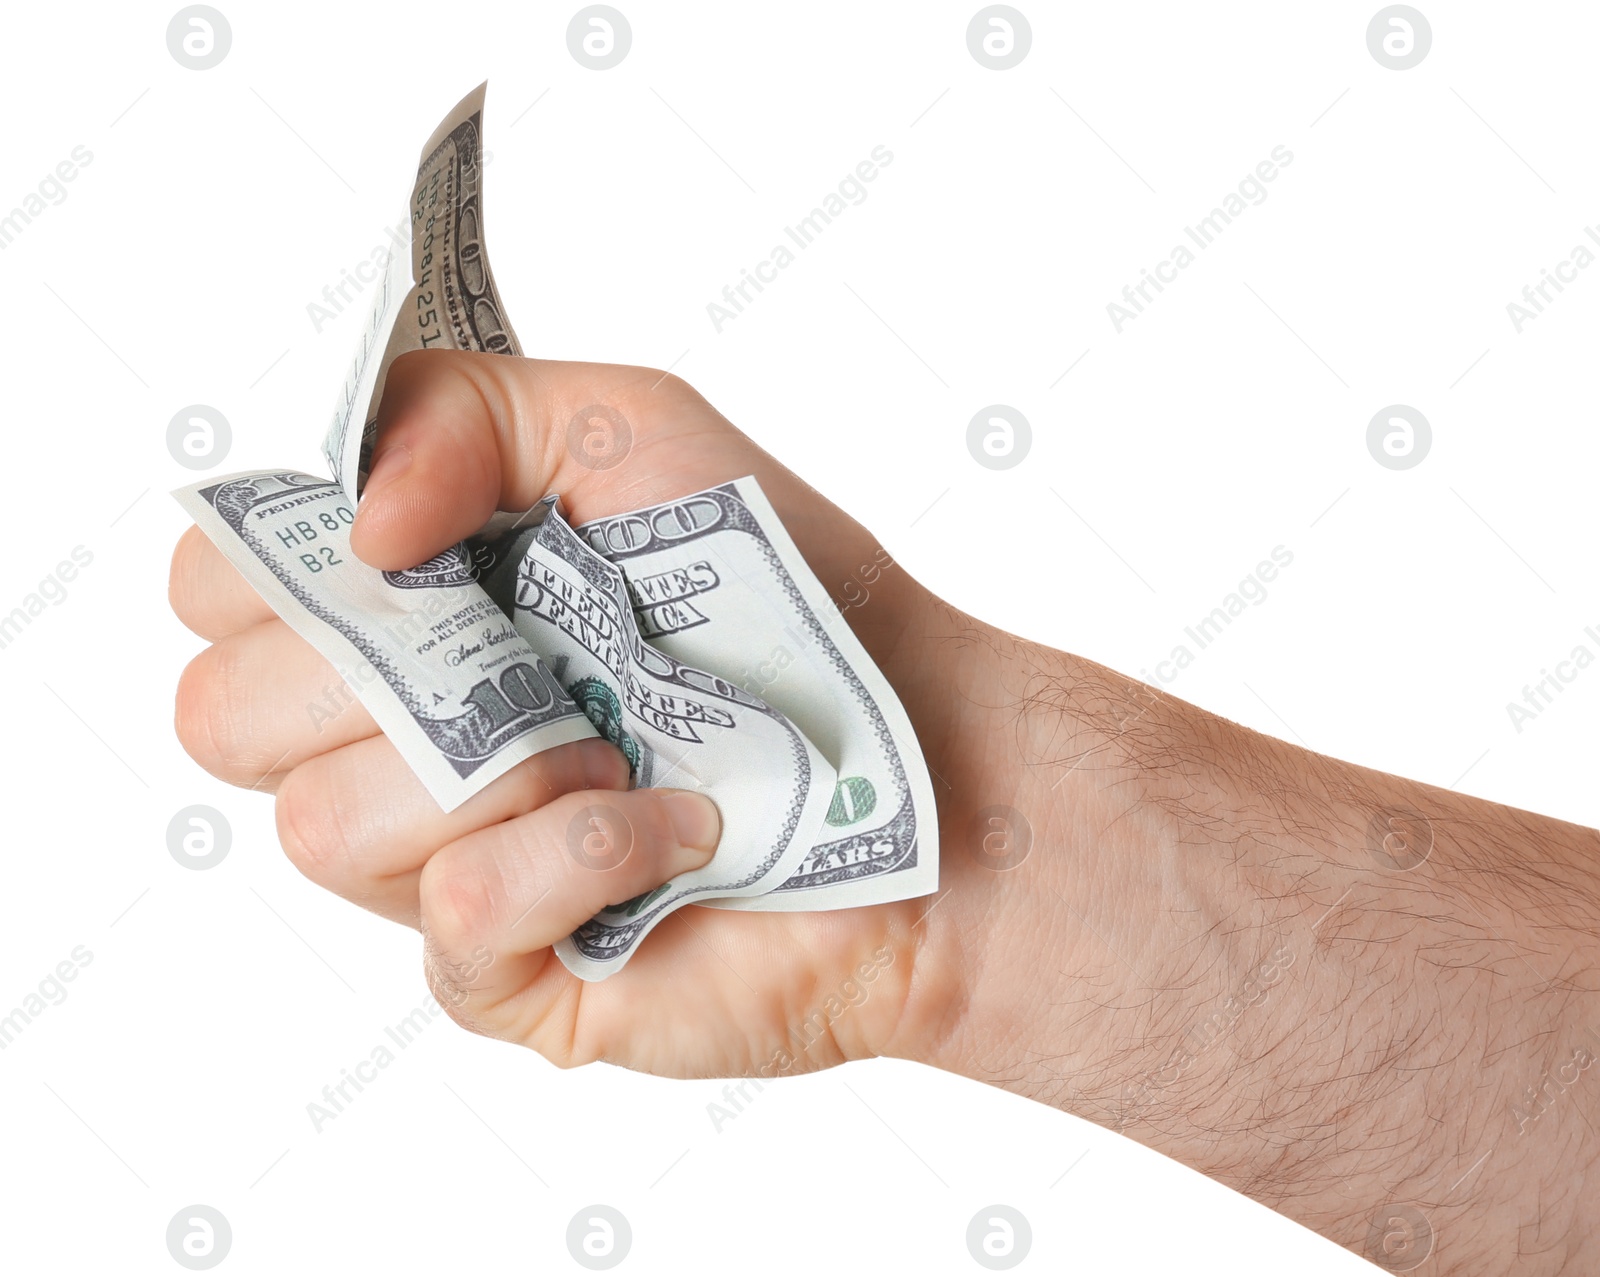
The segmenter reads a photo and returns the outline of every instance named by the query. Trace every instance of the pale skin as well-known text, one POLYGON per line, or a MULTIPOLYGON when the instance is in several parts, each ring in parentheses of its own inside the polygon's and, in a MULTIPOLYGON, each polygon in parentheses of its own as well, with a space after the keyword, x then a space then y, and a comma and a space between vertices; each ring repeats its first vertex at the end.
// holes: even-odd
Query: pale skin
POLYGON ((720 825, 714 804, 694 792, 628 791, 626 761, 602 740, 563 746, 524 762, 453 812, 443 814, 357 701, 327 721, 307 711, 341 684, 331 665, 282 623, 196 528, 182 536, 172 561, 171 606, 209 645, 186 669, 177 691, 177 733, 190 755, 222 780, 275 794, 279 839, 311 881, 422 933, 428 982, 451 1015, 470 1030, 525 1045, 564 1068, 598 1060, 675 1077, 775 1076, 879 1055, 906 1058, 996 1085, 1120 1130, 1395 1270, 1415 1258, 1414 1209, 1433 1232, 1424 1272, 1574 1274, 1600 1269, 1592 1122, 1600 1121, 1600 833, 1340 762, 1255 733, 1094 663, 1008 635, 947 605, 886 560, 874 536, 740 433, 686 383, 654 370, 429 351, 396 362, 383 395, 376 463, 351 536, 355 553, 378 568, 407 568, 473 533, 495 509, 521 509, 558 490, 575 522, 622 512, 754 473, 810 565, 904 702, 933 773, 941 833, 939 895, 886 906, 816 913, 752 914, 688 907, 658 926, 622 973, 590 985, 568 974, 549 947, 602 906, 630 898, 712 857, 720 825), (633 829, 628 857, 610 869, 587 868, 566 849, 572 814, 603 798, 633 829), (596 403, 623 414, 634 440, 622 465, 589 469, 567 450, 567 423, 596 403), (844 988, 851 1002, 802 1053, 793 1034, 844 988))

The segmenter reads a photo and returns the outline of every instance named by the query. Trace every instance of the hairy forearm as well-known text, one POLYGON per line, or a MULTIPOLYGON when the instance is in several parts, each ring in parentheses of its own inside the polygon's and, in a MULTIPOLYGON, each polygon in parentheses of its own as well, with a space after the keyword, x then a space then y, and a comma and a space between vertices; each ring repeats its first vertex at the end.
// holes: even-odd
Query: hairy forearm
POLYGON ((1268 739, 1100 667, 958 622, 941 642, 968 649, 968 671, 943 736, 991 743, 981 760, 950 747, 945 853, 991 864, 966 891, 974 906, 931 915, 923 950, 956 954, 957 968, 931 957, 912 1004, 933 1063, 1013 1089, 1117 1129, 1224 1182, 1377 1261, 1406 1267, 1431 1228, 1434 1272, 1585 1272, 1586 1219, 1596 1212, 1591 1124, 1600 1118, 1600 986, 1600 834, 1361 768, 1268 739), (1002 864, 1005 830, 973 817, 998 809, 1033 845, 1020 864, 1002 864))

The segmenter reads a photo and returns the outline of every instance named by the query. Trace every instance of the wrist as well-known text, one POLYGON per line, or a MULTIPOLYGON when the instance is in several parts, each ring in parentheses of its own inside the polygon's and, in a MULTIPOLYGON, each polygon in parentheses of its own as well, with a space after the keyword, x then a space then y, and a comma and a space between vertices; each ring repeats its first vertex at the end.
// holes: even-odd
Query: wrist
POLYGON ((1131 907, 1121 869, 1140 861, 1154 832, 1147 811, 1129 809, 1140 780, 1131 745, 1160 700, 1149 688, 1088 661, 1021 640, 930 598, 919 647, 904 664, 912 691, 905 697, 934 777, 940 824, 940 894, 916 903, 905 939, 914 956, 905 1010, 883 1051, 1061 1104, 1060 1081, 1086 1070, 1096 1049, 1095 1034, 1083 1031, 1069 1010, 1127 990, 1139 961, 1127 926, 1144 915, 1131 907))
POLYGON ((1596 1173, 1591 1133, 1600 1105, 1585 1059, 1600 1059, 1600 891, 1594 883, 1600 836, 1343 763, 1264 737, 1093 665, 963 622, 944 642, 987 653, 966 676, 930 758, 943 759, 941 897, 918 926, 911 992, 889 1051, 1044 1101, 1134 1137, 1365 1254, 1373 1219, 1417 1209, 1460 1255, 1500 1254, 1536 1219, 1555 1273, 1585 1245, 1585 1182, 1596 1173), (1015 813, 1008 828, 984 824, 981 814, 1000 805, 1015 813))

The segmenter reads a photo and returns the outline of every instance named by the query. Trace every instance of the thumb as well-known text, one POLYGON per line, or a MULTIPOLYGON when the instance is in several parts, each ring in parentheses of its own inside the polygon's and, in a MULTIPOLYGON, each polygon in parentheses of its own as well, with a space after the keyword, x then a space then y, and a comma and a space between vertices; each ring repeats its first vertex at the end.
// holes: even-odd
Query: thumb
MULTIPOLYGON (((640 492, 640 485, 582 464, 567 446, 568 424, 576 414, 592 432, 587 416, 598 405, 630 402, 627 421, 632 423, 640 384, 661 376, 648 369, 536 360, 472 352, 418 351, 399 356, 389 368, 378 413, 378 434, 371 468, 351 533, 351 548, 361 560, 384 570, 401 570, 425 561, 479 530, 497 509, 527 509, 552 490, 581 499, 603 485, 609 490, 640 492)), ((630 434, 639 424, 621 426, 630 434)))

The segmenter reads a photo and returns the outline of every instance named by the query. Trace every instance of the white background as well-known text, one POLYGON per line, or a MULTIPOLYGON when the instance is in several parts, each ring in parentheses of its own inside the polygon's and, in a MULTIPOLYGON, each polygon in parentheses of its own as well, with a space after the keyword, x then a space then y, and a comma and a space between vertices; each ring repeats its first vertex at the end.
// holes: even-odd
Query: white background
POLYGON ((1170 688, 1228 717, 1337 756, 1588 824, 1598 822, 1595 666, 1518 733, 1505 708, 1596 627, 1594 355, 1600 269, 1588 270, 1519 335, 1505 308, 1600 220, 1593 7, 1422 4, 1434 47, 1414 70, 1386 70, 1367 51, 1364 3, 1096 6, 1023 1, 1034 45, 1013 71, 978 66, 964 37, 977 3, 652 4, 622 0, 634 45, 613 71, 581 68, 564 38, 575 5, 220 4, 234 43, 214 70, 180 67, 165 46, 173 5, 16 6, 7 14, 2 214, 81 144, 93 163, 0 254, 8 415, 0 614, 12 609, 78 544, 94 561, 0 657, 7 712, 1 1015, 81 944, 93 963, 0 1054, 2 1264, 13 1272, 175 1272, 164 1230, 180 1206, 208 1203, 232 1222, 234 1246, 221 1271, 565 1272, 567 1220, 592 1201, 616 1205, 633 1224, 632 1272, 693 1259, 709 1272, 972 1271, 964 1229, 979 1207, 1006 1202, 1032 1221, 1030 1271, 1363 1272, 1363 1261, 1136 1145, 1042 1106, 909 1064, 876 1062, 772 1085, 719 1134, 706 1113, 721 1084, 660 1081, 600 1065, 569 1073, 439 1020, 320 1135, 305 1108, 425 998, 417 938, 302 881, 276 848, 270 800, 215 783, 184 756, 170 729, 174 681, 200 645, 165 610, 168 554, 186 521, 165 492, 196 477, 167 456, 167 422, 184 404, 212 404, 233 424, 225 468, 318 464, 317 444, 366 303, 316 332, 306 308, 400 218, 420 146, 449 105, 488 78, 488 243, 517 332, 531 354, 674 366, 742 428, 873 529, 897 559, 938 593, 989 621, 1135 674, 1153 667, 1277 545, 1294 563, 1170 688), (705 307, 880 143, 893 164, 745 313, 716 333, 705 307), (1136 321, 1117 334, 1105 308, 1280 144, 1294 162, 1136 321), (990 403, 1013 404, 1033 425, 1032 453, 1009 472, 981 469, 964 445, 968 419, 990 403), (234 828, 227 860, 196 873, 168 855, 167 821, 189 803, 215 805, 234 828), (1368 419, 1401 402, 1432 422, 1432 452, 1410 471, 1383 469, 1366 450, 1368 419))

